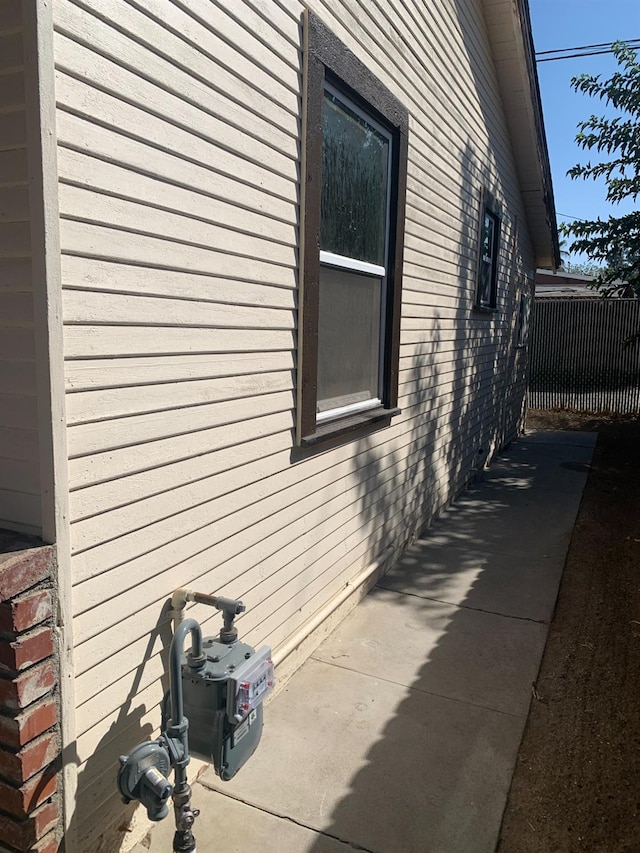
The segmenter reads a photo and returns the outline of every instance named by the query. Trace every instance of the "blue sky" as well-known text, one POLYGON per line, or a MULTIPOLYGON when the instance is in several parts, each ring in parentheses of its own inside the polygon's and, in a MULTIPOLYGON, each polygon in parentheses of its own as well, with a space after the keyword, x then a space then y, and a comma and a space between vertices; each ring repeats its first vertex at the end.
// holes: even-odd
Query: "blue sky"
MULTIPOLYGON (((538 63, 538 71, 553 180, 558 223, 568 221, 566 215, 582 218, 606 217, 611 213, 618 215, 632 209, 631 202, 613 206, 605 202, 606 185, 603 180, 594 181, 572 180, 566 176, 567 169, 579 162, 596 159, 579 148, 575 142, 578 122, 593 114, 600 115, 612 114, 600 100, 573 92, 570 85, 571 78, 584 72, 608 78, 618 68, 614 56, 604 55, 538 63)), ((640 0, 529 0, 536 52, 628 39, 640 38, 640 0)))

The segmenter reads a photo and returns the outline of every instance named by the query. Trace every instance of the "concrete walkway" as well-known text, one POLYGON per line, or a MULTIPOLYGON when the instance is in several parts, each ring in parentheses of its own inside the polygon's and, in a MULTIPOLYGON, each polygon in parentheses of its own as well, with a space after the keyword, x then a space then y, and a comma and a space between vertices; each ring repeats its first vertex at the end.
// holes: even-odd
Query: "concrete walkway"
MULTIPOLYGON (((400 562, 294 676, 266 710, 263 740, 255 756, 231 783, 221 783, 210 768, 195 787, 195 802, 203 812, 195 825, 199 853, 344 853, 352 849, 383 853, 492 853, 494 849, 571 536, 596 437, 588 433, 540 432, 519 440, 412 546, 400 562)), ((152 831, 150 851, 170 853, 173 828, 170 817, 152 831)))

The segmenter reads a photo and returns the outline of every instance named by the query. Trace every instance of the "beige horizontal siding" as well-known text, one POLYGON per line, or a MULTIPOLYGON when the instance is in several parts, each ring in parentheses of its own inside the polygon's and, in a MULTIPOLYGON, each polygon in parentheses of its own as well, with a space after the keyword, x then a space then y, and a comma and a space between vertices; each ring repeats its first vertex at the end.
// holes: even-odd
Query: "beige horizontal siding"
POLYGON ((293 311, 245 306, 220 304, 214 301, 215 292, 210 293, 210 301, 177 298, 170 301, 165 298, 158 298, 147 295, 137 295, 93 291, 88 301, 86 291, 70 289, 65 298, 65 321, 70 324, 79 323, 88 325, 173 326, 199 328, 261 329, 266 327, 275 330, 291 330, 294 326, 293 311))
MULTIPOLYGON (((517 280, 532 265, 527 230, 479 0, 426 5, 409 0, 315 0, 310 5, 410 110, 399 414, 390 428, 309 457, 292 454, 296 355, 300 126, 300 3, 271 0, 180 1, 57 0, 54 14, 70 495, 81 830, 84 849, 95 849, 100 832, 118 823, 119 807, 112 776, 112 758, 157 728, 163 650, 171 639, 163 607, 175 586, 190 585, 245 598, 249 608, 239 624, 248 641, 282 644, 355 575, 390 545, 400 548, 415 527, 438 512, 518 423, 526 363, 524 350, 516 350, 517 280), (486 184, 503 205, 499 311, 491 317, 474 314, 479 195, 486 184)), ((193 609, 210 633, 218 624, 205 609, 193 609)))
POLYGON ((160 327, 112 326, 68 325, 65 340, 70 358, 114 357, 175 354, 278 351, 292 349, 293 333, 276 330, 247 330, 205 329, 166 326, 160 327))
POLYGON ((38 427, 37 416, 35 350, 29 192, 24 74, 24 53, 21 3, 17 0, 5 0, 0 11, 0 526, 38 534, 41 526, 38 427))
MULTIPOLYGON (((77 221, 66 218, 60 222, 61 237, 69 253, 101 260, 113 260, 152 268, 156 265, 178 271, 209 273, 282 287, 293 286, 295 271, 293 264, 293 250, 285 248, 274 262, 263 261, 258 252, 255 257, 232 251, 233 233, 226 235, 225 245, 215 251, 204 244, 190 243, 187 234, 183 240, 171 239, 169 223, 165 221, 162 225, 165 234, 144 233, 127 227, 114 227, 109 223, 94 223, 90 221, 77 221)), ((143 217, 149 208, 139 205, 138 214, 143 217)), ((260 246, 256 244, 254 248, 257 252, 260 246)))
POLYGON ((293 370, 294 363, 291 351, 279 352, 192 355, 144 357, 139 358, 131 357, 125 361, 121 358, 70 361, 67 366, 67 391, 80 391, 145 386, 175 382, 184 382, 196 379, 211 379, 221 376, 235 376, 247 374, 257 374, 293 370))
MULTIPOLYGON (((121 590, 121 585, 149 582, 149 590, 159 590, 158 573, 168 564, 176 567, 176 572, 193 571, 183 563, 193 553, 199 554, 208 548, 207 571, 200 580, 206 584, 208 573, 221 575, 228 582, 247 581, 244 570, 245 565, 259 565, 261 573, 268 579, 284 562, 282 550, 306 547, 289 534, 299 524, 304 524, 306 532, 315 527, 314 519, 326 524, 340 523, 349 518, 359 527, 363 519, 358 517, 360 502, 355 498, 358 488, 368 495, 371 485, 378 485, 382 493, 381 500, 389 500, 389 485, 396 480, 398 489, 407 489, 403 478, 404 470, 418 463, 432 466, 438 472, 449 450, 449 438, 434 421, 429 428, 418 429, 416 425, 397 441, 388 456, 378 461, 370 461, 368 452, 354 462, 363 466, 356 478, 347 476, 348 462, 341 469, 329 468, 320 476, 269 495, 267 490, 277 488, 278 478, 260 484, 263 495, 258 504, 242 505, 256 496, 246 489, 217 500, 190 512, 181 518, 169 519, 161 537, 171 537, 171 526, 182 523, 184 529, 195 526, 193 533, 179 539, 169 538, 165 547, 135 558, 135 551, 148 547, 143 531, 121 539, 125 554, 117 551, 117 542, 111 543, 111 559, 118 570, 112 577, 121 576, 121 581, 110 586, 113 592, 121 590), (248 548, 243 540, 247 528, 259 534, 255 546, 248 548), (207 525, 203 522, 207 515, 217 517, 220 521, 207 525), (334 501, 344 505, 344 510, 336 511, 334 501), (424 451, 424 445, 431 446, 428 455, 424 451), (252 548, 256 551, 255 559, 250 559, 252 548), (311 511, 310 506, 316 506, 316 516, 311 511), (272 568, 264 561, 272 559, 272 568), (317 493, 316 486, 324 491, 317 493)), ((127 604, 123 596, 116 607, 110 602, 90 610, 85 632, 78 635, 78 639, 113 625, 123 629, 120 619, 128 606, 132 606, 141 620, 145 618, 140 604, 149 600, 149 593, 136 589, 133 597, 141 596, 138 605, 127 604), (98 626, 96 620, 111 620, 98 626)), ((474 425, 483 395, 474 388, 463 407, 433 413, 471 429, 474 425)), ((100 598, 92 597, 88 586, 80 608, 94 605, 100 598)), ((91 552, 83 555, 88 571, 94 570, 91 552)), ((84 668, 84 646, 80 645, 78 666, 84 668)), ((136 631, 145 631, 139 620, 130 626, 136 631)), ((150 619, 156 619, 154 606, 147 611, 150 619)), ((314 536, 321 548, 324 537, 314 536)), ((85 662, 89 667, 95 662, 91 657, 85 662)), ((254 606, 260 607, 260 596, 254 606)), ((108 564, 98 568, 108 569, 108 564)))
POLYGON ((269 159, 266 164, 246 157, 240 175, 237 169, 236 154, 225 147, 226 137, 208 136, 201 125, 177 123, 170 117, 150 112, 147 105, 126 102, 126 91, 113 93, 103 91, 59 70, 56 76, 56 89, 64 99, 63 103, 74 106, 61 107, 58 116, 59 144, 73 150, 88 151, 95 157, 138 168, 141 172, 170 169, 170 180, 180 181, 183 174, 193 181, 193 175, 202 176, 202 189, 224 198, 229 197, 235 184, 240 183, 247 188, 246 204, 250 206, 256 197, 250 188, 257 188, 263 192, 263 204, 273 205, 275 215, 287 215, 287 211, 277 200, 287 197, 293 174, 275 172, 269 159))
MULTIPOLYGON (((129 387, 77 393, 69 396, 72 425, 68 434, 70 456, 84 458, 96 453, 189 433, 221 427, 241 421, 252 414, 264 415, 290 408, 292 395, 286 392, 293 386, 291 372, 257 373, 253 375, 200 381, 185 381, 175 384, 166 383, 147 386, 145 397, 136 396, 135 387, 129 387)), ((91 466, 92 461, 77 464, 91 466)))

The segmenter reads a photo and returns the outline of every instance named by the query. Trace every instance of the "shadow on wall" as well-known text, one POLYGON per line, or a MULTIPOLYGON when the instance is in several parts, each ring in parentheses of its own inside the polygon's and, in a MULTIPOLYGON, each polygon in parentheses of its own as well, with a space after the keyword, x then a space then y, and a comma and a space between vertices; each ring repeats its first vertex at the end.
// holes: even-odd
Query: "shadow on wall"
MULTIPOLYGON (((413 298, 411 283, 403 286, 403 349, 414 349, 414 355, 401 357, 400 407, 408 418, 399 424, 398 439, 379 447, 376 434, 363 438, 358 445, 360 461, 363 448, 365 463, 358 463, 358 485, 361 514, 372 530, 369 556, 372 561, 390 543, 398 553, 447 506, 501 448, 516 436, 523 423, 525 380, 521 362, 527 351, 517 349, 518 287, 520 264, 514 234, 505 248, 508 255, 501 271, 502 285, 498 312, 488 315, 474 311, 478 231, 479 187, 487 182, 468 142, 461 157, 466 169, 461 173, 461 241, 456 256, 458 271, 458 289, 449 288, 456 303, 456 308, 432 308, 413 298), (422 325, 433 329, 426 333, 419 329, 422 325)), ((424 277, 425 290, 433 292, 436 286, 424 277)))
MULTIPOLYGON (((102 738, 91 747, 91 755, 81 767, 78 778, 76 810, 71 823, 81 822, 90 828, 88 836, 80 839, 79 850, 88 853, 112 853, 122 845, 125 834, 131 831, 131 822, 138 803, 123 804, 117 791, 116 781, 120 755, 128 754, 135 746, 159 733, 161 708, 157 709, 158 724, 156 729, 149 723, 142 725, 141 721, 151 710, 143 704, 133 707, 147 662, 155 654, 154 647, 159 638, 161 645, 160 654, 164 665, 163 690, 168 689, 168 657, 172 636, 171 623, 168 613, 172 605, 169 598, 163 606, 155 629, 150 633, 147 646, 139 665, 132 674, 132 681, 126 702, 121 706, 118 715, 102 738), (118 823, 105 826, 105 816, 118 823), (91 780, 90 785, 85 785, 85 780, 91 780), (90 819, 95 812, 95 820, 90 819)), ((74 749, 73 754, 63 755, 63 763, 78 763, 78 756, 74 749)))

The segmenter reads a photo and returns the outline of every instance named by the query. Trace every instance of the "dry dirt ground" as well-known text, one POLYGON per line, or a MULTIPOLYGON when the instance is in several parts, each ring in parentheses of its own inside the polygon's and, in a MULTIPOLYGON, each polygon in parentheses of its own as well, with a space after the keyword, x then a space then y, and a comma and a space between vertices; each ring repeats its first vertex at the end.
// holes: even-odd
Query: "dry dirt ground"
POLYGON ((528 428, 596 430, 599 436, 570 546, 559 596, 503 821, 498 853, 561 853, 577 851, 591 853, 640 853, 640 419, 586 416, 563 412, 530 412, 528 428))

